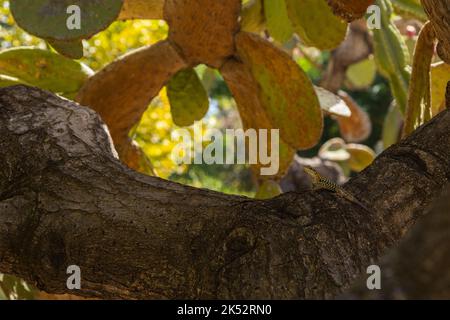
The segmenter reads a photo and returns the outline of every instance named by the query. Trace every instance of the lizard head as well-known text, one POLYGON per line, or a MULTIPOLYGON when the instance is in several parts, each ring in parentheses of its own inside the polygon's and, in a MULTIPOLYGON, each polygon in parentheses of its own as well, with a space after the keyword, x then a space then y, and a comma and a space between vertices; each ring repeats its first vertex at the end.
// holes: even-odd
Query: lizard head
POLYGON ((303 168, 305 172, 309 177, 313 186, 317 184, 320 180, 320 175, 316 170, 309 166, 304 166, 303 168))
POLYGON ((303 166, 304 171, 308 174, 308 175, 313 176, 317 174, 317 171, 310 166, 305 166, 307 165, 303 166))

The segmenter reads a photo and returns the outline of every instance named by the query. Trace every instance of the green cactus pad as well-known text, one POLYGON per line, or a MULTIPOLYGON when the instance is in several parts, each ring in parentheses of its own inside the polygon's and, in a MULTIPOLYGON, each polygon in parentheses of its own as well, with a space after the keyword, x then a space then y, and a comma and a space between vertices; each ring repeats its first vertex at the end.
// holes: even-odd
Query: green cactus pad
POLYGON ((68 40, 86 39, 106 28, 118 17, 122 6, 122 0, 10 0, 11 11, 18 25, 29 33, 39 37, 51 40, 70 41, 68 40), (73 15, 75 11, 67 9, 72 6, 77 6, 80 10, 80 28, 70 30, 67 23, 73 15))

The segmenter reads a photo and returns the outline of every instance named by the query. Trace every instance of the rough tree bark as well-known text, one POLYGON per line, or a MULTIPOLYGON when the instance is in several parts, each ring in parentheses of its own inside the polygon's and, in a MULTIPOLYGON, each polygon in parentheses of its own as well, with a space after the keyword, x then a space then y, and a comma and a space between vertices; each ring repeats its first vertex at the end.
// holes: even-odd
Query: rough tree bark
POLYGON ((382 289, 378 290, 367 290, 366 279, 363 279, 348 292, 342 298, 387 299, 450 299, 450 293, 450 240, 450 185, 430 211, 401 242, 398 247, 383 258, 380 264, 382 289))
POLYGON ((114 298, 331 298, 348 288, 353 279, 401 238, 439 194, 450 178, 450 110, 444 111, 410 136, 381 154, 372 165, 344 186, 369 207, 370 213, 328 191, 289 193, 268 201, 259 201, 197 189, 139 174, 127 168, 118 161, 106 129, 99 117, 91 110, 43 91, 23 86, 0 89, 0 272, 17 275, 50 293, 73 293, 66 289, 66 267, 74 263, 82 269, 82 290, 76 294, 91 297, 114 298))

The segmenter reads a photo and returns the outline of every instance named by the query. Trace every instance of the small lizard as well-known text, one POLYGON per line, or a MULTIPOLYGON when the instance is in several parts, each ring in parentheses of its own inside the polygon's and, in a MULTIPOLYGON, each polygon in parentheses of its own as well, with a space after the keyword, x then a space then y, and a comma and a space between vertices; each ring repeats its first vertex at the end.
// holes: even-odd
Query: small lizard
POLYGON ((367 211, 372 212, 363 204, 354 196, 335 183, 324 177, 316 171, 316 170, 309 166, 304 166, 304 171, 307 173, 311 180, 314 190, 323 189, 331 191, 353 203, 355 203, 367 211))

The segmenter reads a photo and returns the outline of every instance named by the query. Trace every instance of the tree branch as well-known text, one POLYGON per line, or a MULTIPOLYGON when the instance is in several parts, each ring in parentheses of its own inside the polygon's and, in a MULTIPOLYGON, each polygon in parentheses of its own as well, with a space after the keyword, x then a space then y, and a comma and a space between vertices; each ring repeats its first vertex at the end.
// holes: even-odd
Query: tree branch
POLYGON ((365 278, 342 298, 356 299, 450 299, 450 293, 450 239, 450 186, 425 217, 421 220, 398 246, 382 259, 380 263, 381 277, 381 290, 367 290, 365 278))
POLYGON ((364 271, 403 235, 450 180, 450 111, 446 110, 401 142, 381 154, 372 165, 344 186, 371 209, 370 213, 329 191, 289 193, 268 201, 260 201, 202 190, 139 174, 127 168, 118 161, 103 123, 93 111, 40 90, 23 86, 0 89, 0 242, 0 272, 21 276, 43 290, 52 293, 75 293, 66 288, 66 266, 73 264, 80 266, 82 273, 82 288, 77 295, 107 298, 331 298, 348 287, 354 277, 364 271))

